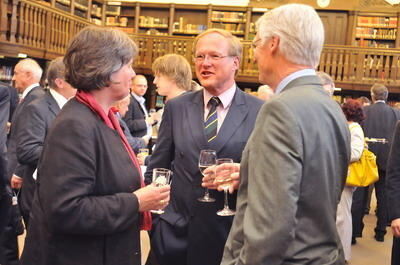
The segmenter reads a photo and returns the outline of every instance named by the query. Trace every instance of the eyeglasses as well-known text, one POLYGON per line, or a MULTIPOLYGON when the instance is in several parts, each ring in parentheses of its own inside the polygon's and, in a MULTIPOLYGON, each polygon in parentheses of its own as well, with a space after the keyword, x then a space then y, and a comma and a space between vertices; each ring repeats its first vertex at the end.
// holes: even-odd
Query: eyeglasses
POLYGON ((207 57, 210 61, 218 61, 224 58, 229 57, 233 57, 230 55, 224 55, 226 56, 216 54, 208 55, 209 54, 203 55, 205 54, 201 54, 197 55, 193 58, 196 63, 204 62, 207 57))
POLYGON ((260 38, 253 40, 252 44, 252 48, 255 49, 258 47, 258 43, 262 41, 261 40, 260 38))

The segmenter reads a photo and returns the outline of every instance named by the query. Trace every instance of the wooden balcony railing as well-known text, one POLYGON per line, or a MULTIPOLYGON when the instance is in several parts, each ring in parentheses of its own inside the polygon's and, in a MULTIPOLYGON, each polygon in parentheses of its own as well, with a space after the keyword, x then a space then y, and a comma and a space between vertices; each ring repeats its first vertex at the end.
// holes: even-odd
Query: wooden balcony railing
MULTIPOLYGON (((25 53, 29 56, 38 58, 51 59, 64 53, 70 39, 80 30, 91 23, 85 20, 44 5, 40 5, 38 1, 26 0, 0 0, 0 55, 15 56, 19 53, 25 53)), ((375 82, 386 83, 392 92, 400 93, 400 49, 377 49, 330 45, 325 45, 321 58, 319 69, 328 73, 334 78, 338 86, 351 89, 366 90, 375 82)), ((183 55, 192 63, 192 57, 193 37, 161 36, 139 34, 131 36, 139 46, 139 55, 135 62, 137 72, 151 73, 151 63, 159 56, 170 53, 177 53, 183 55)), ((253 60, 254 53, 250 41, 244 41, 243 57, 237 79, 244 82, 258 82, 258 72, 257 67, 253 60)))
POLYGON ((5 54, 23 52, 34 57, 50 59, 63 54, 70 38, 87 25, 92 25, 87 21, 59 11, 47 6, 40 5, 38 1, 26 0, 1 0, 0 9, 1 13, 0 28, 0 43, 2 47, 1 52, 5 54))
MULTIPOLYGON (((346 87, 353 87, 357 84, 359 88, 369 89, 370 85, 377 82, 384 83, 392 88, 392 92, 400 92, 400 89, 395 87, 400 86, 400 49, 379 49, 363 48, 347 46, 325 45, 321 57, 320 63, 318 70, 323 71, 329 74, 335 79, 336 83, 346 87)), ((169 53, 177 53, 183 55, 191 62, 192 60, 192 50, 193 38, 176 37, 168 36, 154 36, 141 34, 132 36, 134 40, 138 43, 140 50, 139 55, 136 61, 136 67, 144 71, 151 69, 151 65, 154 59, 162 55, 169 53)), ((238 80, 257 82, 258 76, 258 70, 256 65, 253 60, 254 54, 250 41, 243 41, 243 56, 238 76, 238 80)))

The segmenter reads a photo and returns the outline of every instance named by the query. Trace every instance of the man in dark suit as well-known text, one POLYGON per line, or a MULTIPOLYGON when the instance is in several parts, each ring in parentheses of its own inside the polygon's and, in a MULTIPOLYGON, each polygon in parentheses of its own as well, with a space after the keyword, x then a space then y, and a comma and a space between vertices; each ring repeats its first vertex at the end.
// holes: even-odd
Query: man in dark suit
POLYGON ((136 75, 132 81, 131 96, 130 104, 127 112, 123 119, 126 123, 133 137, 142 137, 148 142, 151 136, 152 132, 152 126, 156 121, 152 118, 147 111, 145 104, 145 98, 143 97, 146 93, 148 87, 147 80, 143 75, 136 75))
POLYGON ((393 234, 393 240, 391 261, 391 265, 400 265, 400 122, 397 122, 395 130, 393 137, 387 165, 386 186, 385 185, 386 190, 388 211, 388 219, 391 223, 391 226, 393 234))
MULTIPOLYGON (((6 84, 0 83, 0 239, 6 226, 9 222, 11 207, 11 196, 10 191, 9 182, 6 176, 7 171, 6 162, 6 149, 7 131, 6 127, 8 119, 9 113, 9 104, 10 104, 8 87, 6 84)), ((4 264, 4 253, 0 248, 0 264, 4 264)))
POLYGON ((260 82, 267 84, 275 90, 275 96, 263 105, 258 116, 254 130, 244 151, 240 169, 240 184, 238 193, 237 212, 225 248, 222 265, 298 264, 321 264, 341 265, 345 263, 340 241, 336 227, 336 211, 347 173, 348 164, 350 159, 350 134, 346 120, 340 107, 323 89, 320 79, 316 76, 315 68, 318 64, 324 41, 324 31, 322 22, 317 13, 311 6, 297 4, 281 5, 265 14, 257 21, 257 34, 253 42, 255 60, 258 65, 260 82))
MULTIPOLYGON (((22 167, 18 164, 16 152, 17 142, 16 143, 17 132, 25 125, 20 122, 20 117, 25 116, 24 107, 32 101, 44 94, 44 90, 39 84, 42 74, 42 70, 38 63, 34 60, 29 58, 18 62, 14 69, 13 81, 14 85, 18 92, 22 94, 20 102, 17 106, 12 117, 10 130, 9 134, 7 156, 7 178, 11 183, 11 187, 18 190, 22 184, 22 167)), ((0 243, 0 249, 5 253, 6 259, 5 264, 10 265, 14 265, 19 264, 18 257, 18 248, 16 231, 14 225, 10 223, 6 229, 6 231, 0 243)))
MULTIPOLYGON (((366 118, 363 124, 363 128, 365 137, 374 138, 385 138, 390 144, 374 143, 370 143, 369 148, 376 156, 379 176, 379 180, 374 184, 377 201, 377 223, 375 229, 375 239, 380 242, 384 242, 384 236, 386 233, 386 227, 388 223, 387 206, 385 190, 386 174, 386 165, 393 133, 397 120, 400 119, 400 112, 397 110, 387 105, 386 102, 388 95, 388 90, 383 84, 374 84, 371 88, 371 96, 373 104, 364 108, 364 111, 366 118)), ((364 210, 368 193, 368 188, 357 188, 354 196, 352 208, 353 222, 353 237, 361 237, 364 225, 363 222, 364 210)))
POLYGON ((22 215, 26 224, 28 224, 31 205, 33 200, 33 196, 35 191, 36 169, 40 157, 47 132, 54 119, 66 102, 75 95, 76 89, 72 88, 64 79, 65 67, 61 56, 52 61, 49 65, 47 73, 47 79, 50 89, 45 91, 44 95, 34 100, 25 106, 24 113, 20 118, 21 125, 23 124, 17 132, 17 155, 18 161, 22 168, 22 176, 23 181, 19 203, 22 215))
MULTIPOLYGON (((237 87, 234 79, 242 54, 242 47, 240 41, 230 33, 223 30, 211 29, 197 36, 194 43, 194 53, 196 74, 204 89, 192 93, 188 93, 168 101, 165 108, 159 132, 157 145, 146 172, 146 181, 151 183, 151 173, 154 168, 170 168, 173 172, 170 203, 163 214, 155 220, 151 236, 152 248, 160 264, 165 265, 217 265, 221 262, 223 248, 233 220, 233 216, 223 217, 219 216, 215 213, 223 207, 223 193, 213 190, 209 194, 217 201, 209 203, 197 201, 205 193, 201 185, 202 177, 198 166, 200 150, 211 149, 216 151, 219 158, 230 158, 240 163, 242 151, 254 126, 257 114, 263 102, 258 99, 243 92, 237 87), (215 126, 205 127, 212 118, 215 126), (214 128, 210 132, 207 128, 214 128)), ((230 207, 235 208, 236 193, 229 197, 230 207)))

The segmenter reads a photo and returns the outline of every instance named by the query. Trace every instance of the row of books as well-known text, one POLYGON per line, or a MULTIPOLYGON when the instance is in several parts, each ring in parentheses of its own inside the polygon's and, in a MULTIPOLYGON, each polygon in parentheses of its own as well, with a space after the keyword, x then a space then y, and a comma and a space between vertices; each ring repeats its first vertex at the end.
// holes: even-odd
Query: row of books
POLYGON ((11 80, 13 75, 13 67, 9 66, 0 66, 0 80, 11 80))
POLYGON ((234 34, 244 34, 244 24, 229 24, 217 23, 213 23, 212 27, 215 28, 217 28, 224 29, 233 33, 234 34))
POLYGON ((356 30, 356 37, 359 38, 368 38, 394 40, 396 39, 397 31, 397 29, 383 29, 369 28, 365 28, 357 27, 356 30))
POLYGON ((106 17, 106 26, 114 26, 127 27, 128 23, 128 18, 124 17, 106 17))
POLYGON ((179 17, 177 22, 174 22, 173 27, 173 31, 176 32, 187 33, 192 34, 190 33, 196 34, 200 33, 206 30, 207 28, 207 26, 206 25, 198 24, 194 24, 188 23, 188 22, 187 18, 183 17, 179 17))
POLYGON ((163 18, 147 16, 139 16, 139 26, 146 27, 168 27, 168 18, 163 18))
POLYGON ((360 40, 356 40, 355 43, 356 46, 364 47, 377 48, 393 48, 395 47, 395 43, 391 42, 381 42, 373 40, 369 40, 361 39, 360 40))
POLYGON ((397 17, 371 17, 359 16, 357 19, 357 26, 364 27, 386 27, 397 28, 397 17))
POLYGON ((222 21, 241 22, 245 22, 246 20, 246 18, 245 13, 241 12, 229 12, 213 11, 211 15, 211 20, 216 21, 222 21))
POLYGON ((96 4, 92 4, 91 13, 93 15, 98 16, 96 17, 101 17, 102 15, 102 10, 101 6, 100 6, 96 4))

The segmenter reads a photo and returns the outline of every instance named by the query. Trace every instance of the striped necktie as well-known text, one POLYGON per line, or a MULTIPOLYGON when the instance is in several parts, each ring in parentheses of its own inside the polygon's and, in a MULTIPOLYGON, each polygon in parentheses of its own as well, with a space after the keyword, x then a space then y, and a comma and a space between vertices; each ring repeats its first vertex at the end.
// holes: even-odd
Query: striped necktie
POLYGON ((217 134, 218 121, 217 112, 216 110, 218 105, 221 103, 220 99, 217 97, 212 97, 207 104, 211 106, 211 107, 204 125, 205 127, 205 132, 207 139, 208 142, 210 142, 216 138, 217 134))

